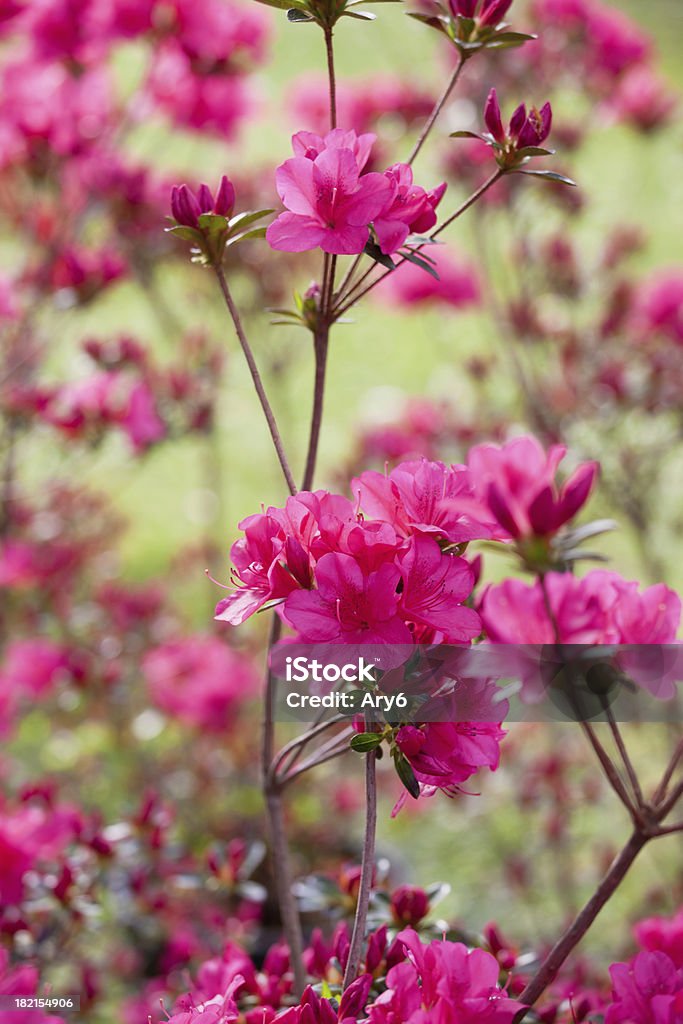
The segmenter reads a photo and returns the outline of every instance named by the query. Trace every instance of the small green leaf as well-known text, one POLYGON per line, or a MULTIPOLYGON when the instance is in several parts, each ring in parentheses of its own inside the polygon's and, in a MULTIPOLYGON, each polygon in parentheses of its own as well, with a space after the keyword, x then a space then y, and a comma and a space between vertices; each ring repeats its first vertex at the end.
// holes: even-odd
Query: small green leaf
POLYGON ((394 748, 392 755, 393 757, 397 774, 400 780, 410 795, 416 800, 420 794, 420 786, 414 774, 412 767, 407 759, 398 748, 394 748))
POLYGON ((511 32, 505 31, 496 33, 493 37, 484 44, 488 48, 509 48, 521 46, 526 42, 539 38, 535 35, 517 32, 511 32))
POLYGON ((184 225, 176 225, 176 226, 165 228, 164 230, 185 241, 188 241, 198 245, 203 241, 203 237, 200 231, 191 227, 184 225))
POLYGON ((305 22, 311 22, 315 19, 304 10, 297 8, 291 8, 287 10, 287 20, 292 23, 305 22))
POLYGON ((449 137, 454 138, 467 138, 478 139, 482 141, 488 141, 482 134, 466 130, 460 130, 450 133, 449 137))
POLYGON ((446 26, 442 20, 435 16, 413 12, 407 12, 410 17, 418 21, 443 33, 447 34, 446 26))
POLYGON ((413 252, 404 254, 404 259, 409 262, 419 267, 424 270, 437 280, 440 280, 438 273, 436 271, 425 258, 419 256, 413 252))
POLYGON ((387 269, 391 270, 395 269, 396 265, 389 255, 384 254, 379 246, 371 240, 368 240, 364 249, 364 253, 366 254, 376 262, 383 266, 387 269))
POLYGON ((360 733, 353 736, 350 741, 350 746, 355 752, 366 753, 376 749, 382 741, 382 736, 378 733, 360 733))
POLYGON ((230 246, 244 240, 260 238, 264 238, 266 234, 266 227, 258 227, 229 238, 227 245, 230 246))
POLYGON ((341 16, 346 16, 354 19, 366 21, 372 21, 376 20, 376 15, 369 12, 356 12, 345 10, 341 16))
POLYGON ((541 147, 529 146, 516 151, 519 157, 543 156, 554 155, 555 150, 546 149, 541 147))
POLYGON ((242 231, 245 227, 274 212, 272 208, 255 211, 246 211, 231 218, 228 224, 231 234, 238 230, 242 231))
POLYGON ((576 182, 565 176, 553 171, 544 170, 526 169, 522 168, 522 169, 512 171, 511 173, 517 173, 541 178, 565 184, 576 187, 576 182))
POLYGON ((299 6, 303 9, 303 5, 296 4, 296 0, 259 0, 257 1, 269 6, 283 10, 287 10, 293 7, 294 5, 299 6))

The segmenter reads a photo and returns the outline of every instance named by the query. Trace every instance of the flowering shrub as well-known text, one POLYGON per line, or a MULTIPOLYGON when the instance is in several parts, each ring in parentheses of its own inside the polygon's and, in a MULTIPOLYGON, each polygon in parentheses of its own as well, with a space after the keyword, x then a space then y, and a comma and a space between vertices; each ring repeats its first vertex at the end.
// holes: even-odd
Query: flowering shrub
POLYGON ((677 112, 677 95, 658 73, 653 45, 641 26, 600 0, 423 0, 405 10, 364 0, 170 0, 11 0, 0 9, 0 202, 6 227, 0 283, 0 736, 0 1023, 58 1024, 67 1017, 46 996, 73 991, 87 1019, 184 1024, 399 1024, 539 1021, 672 1024, 683 1019, 681 899, 663 839, 681 833, 681 742, 674 715, 681 611, 673 545, 659 534, 679 453, 683 279, 676 265, 638 274, 627 261, 646 244, 641 232, 602 215, 584 232, 591 190, 615 183, 590 159, 591 143, 609 168, 609 139, 635 140, 651 174, 677 112), (372 713, 353 704, 301 727, 279 721, 282 658, 304 648, 338 665, 371 656, 374 674, 352 692, 380 700, 372 713), (336 57, 368 31, 366 46, 402 54, 404 66, 345 83, 336 57), (327 72, 282 83, 262 75, 271 54, 300 68, 297 33, 319 43, 327 72), (593 964, 577 948, 612 900, 615 914, 630 918, 639 950, 605 928, 593 964), (610 701, 651 697, 675 736, 672 753, 662 721, 631 731, 610 701), (663 853, 659 886, 626 897, 633 862, 655 840, 663 853), (532 716, 548 696, 569 713, 562 732, 514 719, 515 700, 532 716), (455 881, 454 904, 434 917, 449 884, 421 885, 427 846, 455 881), (375 421, 358 435, 350 402, 368 379, 375 421), (431 36, 435 90, 406 74, 431 36), (306 448, 298 422, 310 350, 313 388, 306 448), (221 597, 226 526, 233 537, 230 577, 221 597), (571 689, 586 684, 591 713, 577 712, 571 689), (624 518, 636 538, 602 541, 618 524, 624 518), (263 308, 284 331, 265 332, 263 308))

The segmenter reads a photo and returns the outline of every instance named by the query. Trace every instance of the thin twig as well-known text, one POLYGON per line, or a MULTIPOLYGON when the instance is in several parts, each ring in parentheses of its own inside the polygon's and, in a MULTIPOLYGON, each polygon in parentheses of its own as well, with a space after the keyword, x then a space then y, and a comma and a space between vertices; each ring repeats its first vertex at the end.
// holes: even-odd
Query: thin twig
MULTIPOLYGON (((518 998, 530 1009, 555 978, 559 970, 569 955, 586 933, 603 907, 612 896, 625 876, 636 857, 648 840, 648 836, 636 829, 610 867, 594 893, 547 956, 534 976, 518 998)), ((516 1017, 515 1024, 519 1023, 526 1015, 527 1009, 516 1017)))
POLYGON ((679 762, 683 756, 683 738, 678 742, 661 780, 653 796, 653 803, 658 804, 663 800, 674 773, 679 762))
POLYGON ((466 58, 461 55, 460 59, 454 71, 441 96, 437 101, 408 158, 407 163, 411 166, 424 144, 457 82, 464 67, 466 58))
POLYGON ((297 494, 297 489, 286 455, 275 417, 266 394, 258 368, 251 348, 245 334, 240 316, 229 289, 223 269, 220 265, 216 265, 214 269, 240 344, 249 368, 253 383, 266 419, 272 440, 289 490, 292 495, 297 494))
POLYGON ((367 922, 368 906, 372 887, 375 865, 375 843, 377 811, 376 762, 376 751, 369 751, 365 759, 366 795, 366 820, 360 879, 356 911, 349 951, 342 987, 346 989, 358 977, 367 922))

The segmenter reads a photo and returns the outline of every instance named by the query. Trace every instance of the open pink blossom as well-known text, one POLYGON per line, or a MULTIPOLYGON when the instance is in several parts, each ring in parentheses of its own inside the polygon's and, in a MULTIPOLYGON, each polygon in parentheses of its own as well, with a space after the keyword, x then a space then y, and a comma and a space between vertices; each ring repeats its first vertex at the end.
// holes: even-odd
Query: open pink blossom
POLYGON ((468 456, 468 464, 477 493, 506 534, 512 539, 552 534, 574 517, 588 499, 597 475, 597 462, 583 463, 561 487, 556 486, 557 467, 566 454, 565 446, 555 445, 546 452, 533 436, 523 436, 512 440, 501 446, 485 444, 472 448, 468 456))
POLYGON ((286 210, 268 227, 266 237, 272 248, 292 252, 301 252, 320 247, 326 252, 336 254, 359 254, 369 238, 369 224, 381 211, 392 191, 391 183, 382 175, 375 173, 360 175, 358 156, 352 148, 338 146, 336 136, 331 145, 325 140, 325 148, 312 159, 307 156, 296 156, 286 161, 276 170, 276 187, 286 210))
POLYGON ((493 771, 498 768, 500 756, 499 745, 505 733, 498 722, 430 722, 420 726, 408 725, 401 728, 397 735, 397 744, 410 763, 417 779, 424 786, 438 788, 450 794, 457 792, 458 788, 481 768, 486 767, 493 771))
POLYGON ((607 1007, 604 1024, 678 1024, 683 1018, 683 970, 677 969, 672 960, 663 952, 640 952, 631 963, 615 963, 609 968, 612 984, 612 1003, 607 1007))
POLYGON ((387 255, 397 252, 405 242, 411 232, 420 232, 429 230, 436 222, 435 210, 446 189, 445 183, 431 193, 427 193, 423 188, 414 184, 412 168, 408 164, 396 163, 385 171, 385 176, 392 186, 392 190, 383 208, 374 219, 373 226, 380 248, 387 255))
POLYGON ((402 463, 387 475, 372 471, 365 472, 352 481, 352 492, 359 497, 362 509, 369 515, 389 521, 400 534, 407 537, 414 533, 427 533, 452 544, 493 536, 494 521, 490 513, 475 496, 474 481, 467 467, 456 465, 448 467, 442 463, 423 460, 402 463))
POLYGON ((468 643, 481 632, 481 621, 477 613, 463 604, 474 587, 474 575, 468 563, 462 558, 443 554, 437 542, 430 536, 416 533, 411 539, 408 548, 399 558, 403 583, 400 605, 402 614, 406 620, 428 627, 446 643, 468 643))
POLYGON ((399 614, 397 588, 401 575, 398 566, 386 563, 374 572, 365 572, 351 555, 330 553, 323 556, 317 564, 315 574, 317 589, 310 591, 300 590, 292 592, 285 601, 283 614, 285 619, 297 632, 299 641, 304 643, 383 644, 412 644, 412 635, 399 614))
POLYGON ((369 1007, 369 1024, 425 1024, 428 1020, 445 1024, 511 1024, 523 1004, 509 997, 499 984, 500 969, 495 957, 481 949, 470 950, 462 943, 436 940, 425 946, 413 928, 399 932, 397 939, 404 945, 408 960, 391 968, 387 975, 387 988, 369 1007))
POLYGON ((231 547, 231 558, 234 566, 233 579, 237 588, 235 592, 218 603, 214 617, 238 626, 269 601, 282 599, 299 586, 307 584, 302 573, 310 574, 307 555, 295 538, 288 539, 281 523, 272 513, 272 508, 268 513, 249 516, 239 524, 245 535, 231 547), (298 580, 290 567, 300 566, 298 580))

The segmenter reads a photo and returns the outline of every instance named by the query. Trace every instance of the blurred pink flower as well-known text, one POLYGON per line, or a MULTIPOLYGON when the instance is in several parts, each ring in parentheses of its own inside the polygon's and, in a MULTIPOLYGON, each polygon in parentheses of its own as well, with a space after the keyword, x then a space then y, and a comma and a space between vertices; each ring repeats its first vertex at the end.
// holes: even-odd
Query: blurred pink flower
POLYGON ((438 280, 419 267, 409 262, 401 263, 382 283, 375 291, 378 298, 393 305, 408 307, 422 303, 444 304, 454 308, 463 308, 478 304, 481 297, 480 284, 474 268, 454 253, 452 249, 441 245, 431 245, 426 251, 438 275, 438 280))
POLYGON ((652 335, 661 335, 678 344, 683 345, 683 267, 672 267, 657 270, 638 285, 634 298, 631 319, 631 326, 635 333, 646 341, 650 340, 652 335))
POLYGON ((665 953, 673 962, 677 969, 683 968, 683 907, 671 918, 659 917, 650 917, 642 920, 635 925, 634 934, 640 946, 645 950, 650 952, 659 951, 665 953))
POLYGON ((255 692, 258 684, 252 664, 246 657, 237 653, 216 637, 198 634, 151 648, 143 657, 143 670, 152 700, 163 710, 191 726, 212 732, 224 732, 235 725, 237 711, 241 704, 255 692))
MULTIPOLYGON (((0 998, 14 996, 25 996, 29 997, 39 995, 39 977, 37 969, 25 963, 12 968, 9 963, 9 955, 6 949, 0 947, 0 998)), ((46 1014, 40 1009, 28 1009, 22 1008, 14 1010, 6 1008, 1 1011, 2 1024, 66 1024, 63 1018, 46 1014)))

